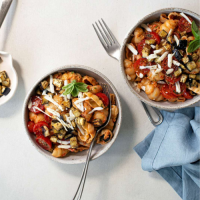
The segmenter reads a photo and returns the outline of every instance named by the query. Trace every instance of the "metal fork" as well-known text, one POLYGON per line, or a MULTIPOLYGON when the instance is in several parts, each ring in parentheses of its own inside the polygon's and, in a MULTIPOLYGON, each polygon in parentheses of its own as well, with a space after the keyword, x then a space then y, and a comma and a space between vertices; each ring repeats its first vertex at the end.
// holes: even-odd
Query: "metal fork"
MULTIPOLYGON (((95 31, 102 45, 106 51, 108 55, 114 58, 119 61, 120 53, 120 45, 115 37, 103 19, 100 19, 103 21, 98 20, 99 24, 96 21, 94 26, 94 24, 92 24, 95 31)), ((146 113, 151 123, 155 126, 157 126, 162 123, 163 119, 163 117, 160 111, 156 108, 152 107, 153 111, 154 110, 158 117, 158 119, 156 122, 153 118, 147 107, 147 105, 143 102, 141 102, 146 113)))
POLYGON ((82 196, 83 191, 86 179, 88 168, 91 156, 92 149, 98 135, 101 131, 103 129, 107 126, 110 120, 111 116, 111 103, 110 94, 109 90, 110 91, 107 85, 108 84, 103 83, 99 84, 102 86, 103 90, 103 91, 107 96, 109 99, 109 112, 107 120, 102 126, 97 129, 95 136, 92 141, 90 145, 90 146, 87 156, 86 161, 81 177, 81 179, 76 192, 73 199, 74 200, 77 198, 77 200, 80 200, 82 196))

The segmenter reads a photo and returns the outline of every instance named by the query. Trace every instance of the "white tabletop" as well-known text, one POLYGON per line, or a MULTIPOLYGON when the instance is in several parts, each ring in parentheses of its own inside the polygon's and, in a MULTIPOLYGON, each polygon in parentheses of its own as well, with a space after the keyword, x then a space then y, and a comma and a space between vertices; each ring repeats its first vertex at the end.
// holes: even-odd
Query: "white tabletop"
POLYGON ((120 133, 114 145, 102 156, 90 164, 89 171, 84 192, 82 199, 89 200, 133 200, 179 200, 180 198, 172 188, 156 172, 150 173, 141 170, 141 161, 138 155, 133 151, 133 147, 145 138, 153 128, 139 102, 129 90, 120 73, 119 63, 106 54, 92 28, 92 23, 101 18, 105 20, 121 44, 125 34, 136 22, 147 14, 161 8, 174 7, 181 7, 199 13, 199 0, 187 1, 180 0, 154 1, 142 0, 138 1, 128 0, 86 0, 14 0, 5 22, 0 32, 1 37, 0 41, 1 49, 11 53, 14 60, 14 64, 19 76, 19 86, 14 98, 0 108, 0 200, 7 200, 53 200, 57 199, 61 200, 72 199, 81 175, 83 165, 65 165, 56 163, 40 155, 33 147, 25 134, 22 124, 22 105, 26 94, 33 83, 48 71, 67 64, 81 64, 95 68, 107 76, 115 85, 120 95, 123 108, 123 121, 120 133))

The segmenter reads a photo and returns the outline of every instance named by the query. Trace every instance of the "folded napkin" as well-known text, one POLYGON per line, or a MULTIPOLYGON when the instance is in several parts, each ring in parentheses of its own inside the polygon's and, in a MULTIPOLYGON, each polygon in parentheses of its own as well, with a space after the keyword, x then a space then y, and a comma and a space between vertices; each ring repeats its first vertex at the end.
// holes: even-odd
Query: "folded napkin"
POLYGON ((134 148, 137 153, 142 159, 142 166, 143 170, 151 172, 155 170, 170 184, 182 199, 187 200, 200 200, 200 132, 200 107, 196 107, 194 108, 187 108, 179 110, 173 112, 161 111, 165 120, 154 130, 140 143, 134 148))

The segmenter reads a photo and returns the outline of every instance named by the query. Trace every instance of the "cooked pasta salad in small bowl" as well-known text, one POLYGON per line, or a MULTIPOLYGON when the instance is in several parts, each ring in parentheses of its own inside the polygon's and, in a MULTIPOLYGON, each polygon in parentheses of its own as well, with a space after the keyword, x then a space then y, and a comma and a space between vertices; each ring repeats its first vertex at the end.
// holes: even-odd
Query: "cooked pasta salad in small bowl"
POLYGON ((51 159, 64 163, 73 164, 85 162, 86 155, 92 141, 96 133, 96 130, 106 122, 109 114, 109 108, 111 105, 111 118, 107 126, 101 131, 97 137, 95 146, 93 151, 94 153, 92 159, 94 159, 105 153, 115 140, 119 131, 121 120, 121 110, 120 101, 116 90, 110 81, 100 73, 92 69, 82 66, 67 66, 62 69, 52 72, 43 78, 38 82, 36 84, 27 96, 24 106, 24 125, 27 133, 31 141, 38 150, 51 159), (110 88, 109 92, 110 98, 105 92, 104 85, 106 84, 110 88))
POLYGON ((142 101, 152 106, 165 109, 175 109, 189 106, 199 101, 200 99, 200 29, 199 24, 200 16, 187 10, 171 8, 172 9, 163 9, 155 12, 142 19, 128 34, 121 49, 121 58, 120 60, 123 74, 132 92, 138 96, 142 101))

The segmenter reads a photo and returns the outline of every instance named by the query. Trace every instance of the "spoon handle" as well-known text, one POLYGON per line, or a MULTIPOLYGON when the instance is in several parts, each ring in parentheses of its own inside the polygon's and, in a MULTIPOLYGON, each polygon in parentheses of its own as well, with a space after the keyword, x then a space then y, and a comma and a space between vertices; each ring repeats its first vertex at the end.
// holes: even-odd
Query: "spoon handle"
POLYGON ((4 0, 2 3, 0 13, 0 27, 1 27, 5 18, 8 11, 13 0, 4 0))

